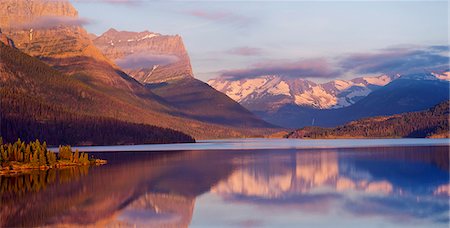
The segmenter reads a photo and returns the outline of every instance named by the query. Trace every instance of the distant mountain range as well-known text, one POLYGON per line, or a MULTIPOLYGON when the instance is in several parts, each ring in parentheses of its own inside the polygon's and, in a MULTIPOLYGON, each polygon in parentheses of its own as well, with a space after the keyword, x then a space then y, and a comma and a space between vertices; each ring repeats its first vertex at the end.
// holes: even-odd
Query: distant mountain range
MULTIPOLYGON (((0 27, 2 31, 3 43, 15 42, 16 52, 5 46, 1 48, 21 58, 10 60, 4 71, 9 73, 3 75, 2 85, 8 85, 11 91, 18 90, 29 95, 40 104, 70 113, 75 112, 95 118, 105 118, 109 121, 120 121, 131 124, 142 124, 173 129, 184 132, 197 138, 210 138, 256 136, 275 130, 273 126, 261 120, 231 99, 207 85, 193 78, 189 59, 179 36, 165 36, 150 32, 125 34, 137 49, 143 42, 149 42, 149 46, 141 50, 145 57, 143 63, 152 65, 153 73, 139 78, 146 69, 132 64, 123 69, 121 65, 143 60, 126 51, 134 48, 108 49, 103 47, 100 41, 107 39, 106 35, 98 37, 92 36, 85 31, 74 7, 67 1, 45 1, 6 0, 0 2, 0 27), (28 68, 33 69, 39 65, 43 77, 38 77, 30 73, 20 73, 28 68), (174 90, 165 91, 163 86, 176 86, 174 90), (189 82, 189 88, 180 87, 189 82), (28 87, 20 83, 30 83, 28 87), (49 68, 44 69, 43 64, 49 68), (156 82, 158 89, 154 88, 156 82)), ((52 115, 29 116, 30 120, 41 123, 52 122, 52 115)), ((10 102, 15 103, 20 97, 12 96, 10 102)), ((153 133, 158 134, 158 128, 152 128, 153 133)), ((79 125, 74 121, 71 126, 75 128, 79 125)), ((113 29, 105 34, 116 34, 113 29)), ((6 133, 7 129, 2 128, 2 134, 6 133)), ((77 130, 78 134, 89 134, 77 130)), ((16 137, 20 137, 20 132, 16 132, 16 137)), ((23 114, 17 111, 16 115, 23 114)), ((117 39, 122 39, 120 34, 117 39)))
POLYGON ((363 77, 350 80, 336 80, 325 83, 319 84, 309 80, 298 78, 285 77, 273 75, 254 78, 237 80, 229 80, 220 78, 207 81, 213 87, 229 96, 251 110, 260 111, 266 111, 275 110, 284 105, 289 104, 301 106, 307 106, 320 109, 337 108, 350 106, 373 91, 383 86, 396 79, 399 76, 390 76, 384 75, 377 77, 363 77))
POLYGON ((320 84, 304 79, 296 79, 279 76, 263 76, 251 79, 229 80, 222 78, 211 80, 208 83, 218 90, 223 92, 249 109, 268 122, 288 128, 296 128, 313 125, 331 127, 361 118, 379 115, 388 115, 427 109, 440 102, 448 100, 449 94, 449 86, 450 72, 438 73, 425 73, 405 75, 381 75, 377 77, 362 77, 349 80, 336 80, 320 84))
POLYGON ((350 122, 344 125, 333 128, 307 127, 294 131, 287 135, 288 138, 398 138, 405 137, 412 138, 439 137, 448 138, 450 133, 449 124, 449 112, 450 104, 448 100, 425 111, 407 113, 388 116, 381 116, 368 118, 350 122))

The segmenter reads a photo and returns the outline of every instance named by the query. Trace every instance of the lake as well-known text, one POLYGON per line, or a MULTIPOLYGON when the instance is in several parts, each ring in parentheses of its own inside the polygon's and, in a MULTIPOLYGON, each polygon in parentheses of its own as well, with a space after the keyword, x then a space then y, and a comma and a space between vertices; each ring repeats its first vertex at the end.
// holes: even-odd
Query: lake
POLYGON ((54 226, 73 225, 141 227, 360 227, 448 227, 450 186, 449 179, 449 141, 445 139, 330 140, 247 139, 243 140, 214 140, 191 144, 85 147, 81 148, 100 158, 108 160, 108 164, 103 166, 41 171, 14 177, 0 177, 0 226, 54 226))

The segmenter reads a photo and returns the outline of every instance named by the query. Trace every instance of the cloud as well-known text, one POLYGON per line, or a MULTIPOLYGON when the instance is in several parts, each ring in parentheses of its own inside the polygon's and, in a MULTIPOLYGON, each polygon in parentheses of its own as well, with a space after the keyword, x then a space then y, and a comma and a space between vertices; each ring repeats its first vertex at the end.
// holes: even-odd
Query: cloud
POLYGON ((190 16, 209 21, 214 22, 228 23, 240 26, 245 26, 251 24, 253 21, 253 19, 249 17, 231 12, 227 11, 216 11, 194 10, 190 10, 192 11, 187 11, 184 13, 190 16))
POLYGON ((75 0, 75 2, 89 3, 96 2, 112 4, 116 4, 131 5, 137 5, 141 3, 142 3, 143 0, 75 0))
POLYGON ((380 73, 393 74, 398 73, 402 74, 415 73, 446 68, 448 68, 449 61, 448 52, 448 47, 444 46, 432 46, 425 48, 398 48, 384 49, 374 53, 362 53, 349 55, 341 59, 339 64, 344 70, 362 74, 369 74, 380 73), (447 52, 446 55, 441 52, 447 52))
POLYGON ((147 68, 152 67, 156 65, 167 65, 179 61, 179 57, 172 55, 166 55, 156 54, 141 52, 142 53, 137 53, 127 56, 124 58, 117 60, 116 59, 116 64, 122 68, 126 69, 139 68, 147 68))
POLYGON ((446 45, 433 45, 435 46, 430 46, 431 51, 432 50, 445 52, 449 52, 450 50, 450 46, 446 45))
POLYGON ((239 47, 231 49, 225 52, 227 53, 227 54, 243 56, 255 56, 262 55, 263 52, 262 49, 258 48, 246 47, 239 47))
POLYGON ((339 71, 332 66, 329 62, 323 59, 305 59, 307 60, 291 61, 279 61, 261 62, 253 65, 252 67, 244 69, 227 70, 221 72, 221 76, 225 78, 239 79, 244 78, 249 78, 256 77, 264 75, 277 75, 289 77, 304 78, 310 77, 323 78, 332 78, 338 76, 339 71))
POLYGON ((21 24, 17 27, 27 29, 33 28, 34 29, 46 29, 53 28, 61 26, 81 26, 86 25, 91 23, 91 21, 87 19, 83 18, 74 17, 62 16, 44 16, 37 18, 33 21, 28 23, 21 24))

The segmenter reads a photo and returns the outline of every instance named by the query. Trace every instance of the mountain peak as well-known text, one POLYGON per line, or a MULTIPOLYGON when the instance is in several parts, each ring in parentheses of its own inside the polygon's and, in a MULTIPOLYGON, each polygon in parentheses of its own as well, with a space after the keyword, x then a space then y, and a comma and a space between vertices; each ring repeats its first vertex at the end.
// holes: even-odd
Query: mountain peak
POLYGON ((96 51, 92 44, 86 31, 81 27, 84 21, 79 18, 77 10, 73 7, 69 1, 65 0, 56 1, 52 0, 36 0, 32 1, 22 0, 1 0, 0 5, 0 26, 5 34, 11 38, 15 43, 17 48, 32 56, 56 58, 86 56, 108 62, 108 61, 100 52, 96 51), (60 42, 62 40, 66 41, 64 43, 60 42))
POLYGON ((190 60, 182 39, 180 35, 164 35, 146 30, 141 32, 122 31, 118 31, 114 29, 110 29, 95 39, 94 43, 106 56, 112 60, 134 78, 144 84, 148 84, 164 82, 193 76, 190 60))
POLYGON ((104 31, 103 35, 112 35, 118 33, 118 31, 116 29, 112 28, 108 29, 105 33, 104 31))

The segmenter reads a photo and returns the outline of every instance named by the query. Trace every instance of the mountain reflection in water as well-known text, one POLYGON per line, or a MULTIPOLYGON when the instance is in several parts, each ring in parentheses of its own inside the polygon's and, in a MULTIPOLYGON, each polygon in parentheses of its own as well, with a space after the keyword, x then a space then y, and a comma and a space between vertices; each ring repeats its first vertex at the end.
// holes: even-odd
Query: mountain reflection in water
MULTIPOLYGON (((72 171, 73 175, 50 172, 16 177, 1 177, 0 226, 30 226, 61 225, 185 227, 189 225, 270 226, 280 225, 289 226, 315 224, 332 226, 341 224, 340 220, 376 221, 372 225, 384 224, 391 226, 447 226, 449 219, 449 147, 415 147, 303 150, 187 151, 164 153, 129 152, 99 153, 95 155, 108 161, 108 165, 97 167, 82 171, 72 171), (246 211, 247 206, 252 210, 246 211)), ((354 222, 353 227, 362 225, 354 222)))

